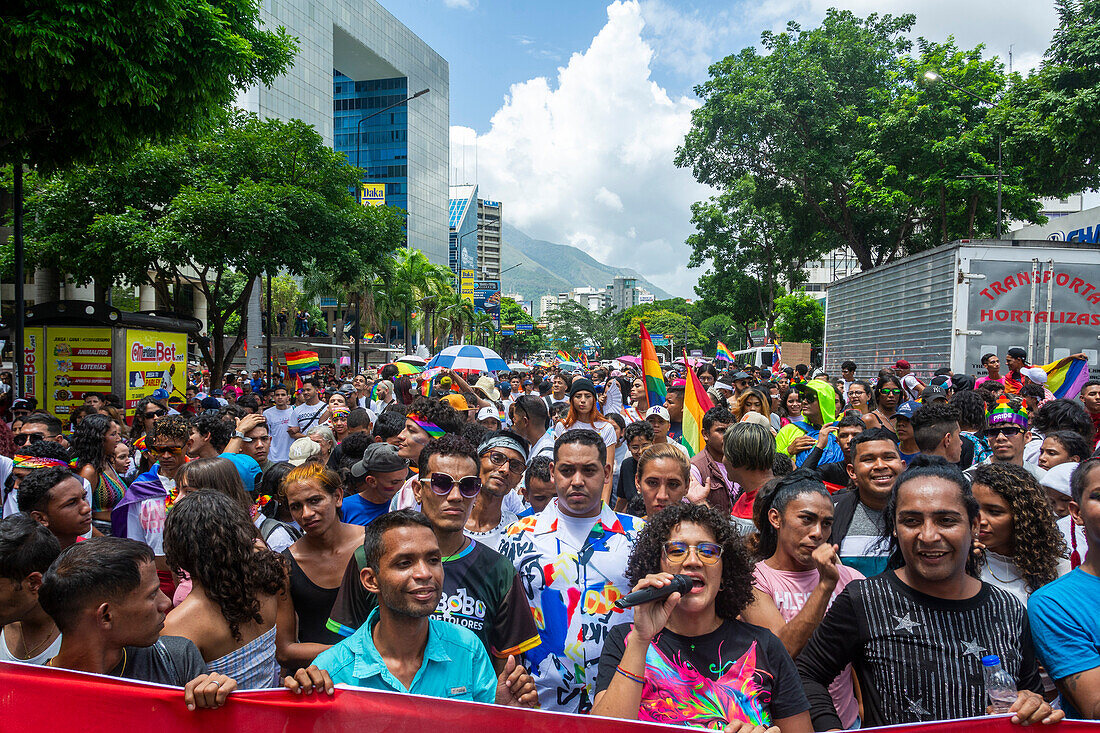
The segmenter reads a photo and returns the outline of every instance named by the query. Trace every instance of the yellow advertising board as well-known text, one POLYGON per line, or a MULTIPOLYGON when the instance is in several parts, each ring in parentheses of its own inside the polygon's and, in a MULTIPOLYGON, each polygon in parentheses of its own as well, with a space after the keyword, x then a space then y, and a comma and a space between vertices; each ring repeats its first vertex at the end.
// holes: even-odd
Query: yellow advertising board
POLYGON ((126 386, 125 403, 127 414, 131 414, 136 405, 142 398, 150 396, 156 389, 164 389, 180 398, 184 399, 187 377, 186 361, 187 355, 187 335, 183 333, 127 329, 125 343, 127 348, 126 363, 126 386))
POLYGON ((475 271, 464 269, 461 270, 460 285, 460 294, 462 299, 474 302, 474 295, 475 271))
POLYGON ((22 395, 36 398, 38 406, 43 406, 43 386, 45 365, 42 360, 43 354, 41 349, 43 334, 43 329, 39 327, 26 327, 24 331, 23 386, 22 395))
POLYGON ((45 382, 43 390, 48 410, 68 425, 70 413, 74 407, 83 404, 85 394, 89 392, 106 393, 112 390, 112 329, 108 327, 45 327, 44 350, 39 353, 45 363, 45 382))
POLYGON ((360 201, 363 206, 380 206, 385 205, 386 201, 385 183, 360 183, 360 201))

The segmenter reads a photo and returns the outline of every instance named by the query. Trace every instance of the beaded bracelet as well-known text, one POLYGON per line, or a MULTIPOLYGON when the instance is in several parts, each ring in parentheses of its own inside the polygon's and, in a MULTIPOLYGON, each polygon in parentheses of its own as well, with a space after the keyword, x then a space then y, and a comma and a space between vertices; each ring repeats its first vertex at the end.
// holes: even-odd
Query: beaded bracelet
POLYGON ((640 684, 644 684, 644 680, 643 678, 625 670, 620 665, 616 667, 616 671, 626 677, 640 684))

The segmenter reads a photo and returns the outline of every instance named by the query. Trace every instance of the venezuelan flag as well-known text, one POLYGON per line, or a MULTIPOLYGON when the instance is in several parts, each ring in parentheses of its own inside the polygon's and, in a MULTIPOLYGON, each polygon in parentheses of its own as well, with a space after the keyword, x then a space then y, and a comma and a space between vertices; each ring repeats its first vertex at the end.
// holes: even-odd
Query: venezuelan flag
POLYGON ((640 322, 642 372, 645 379, 648 407, 665 405, 667 390, 654 346, 644 323, 640 322))
POLYGON ((556 355, 559 361, 571 362, 574 359, 565 351, 560 349, 556 351, 556 355))
POLYGON ((309 351, 298 351, 294 352, 287 352, 285 355, 289 373, 293 375, 307 374, 319 370, 319 357, 317 352, 309 351))
POLYGON ((1074 399, 1079 395, 1082 388, 1089 378, 1089 366, 1087 360, 1079 359, 1065 359, 1041 367, 1048 375, 1047 388, 1058 398, 1074 399))
POLYGON ((731 353, 727 346, 722 342, 718 340, 717 345, 716 360, 723 360, 731 363, 734 361, 731 353))
MULTIPOLYGON (((705 438, 703 434, 702 423, 704 413, 712 407, 713 403, 705 391, 694 370, 689 368, 687 372, 687 379, 685 388, 682 424, 683 431, 681 442, 693 457, 705 448, 705 438)), ((687 355, 685 349, 684 354, 685 363, 687 363, 687 355)))

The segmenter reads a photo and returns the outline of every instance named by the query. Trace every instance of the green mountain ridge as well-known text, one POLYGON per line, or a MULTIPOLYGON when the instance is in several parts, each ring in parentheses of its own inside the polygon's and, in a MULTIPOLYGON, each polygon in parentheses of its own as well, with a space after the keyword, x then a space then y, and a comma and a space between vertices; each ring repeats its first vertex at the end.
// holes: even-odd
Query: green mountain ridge
POLYGON ((544 295, 554 295, 580 287, 604 288, 617 276, 637 278, 638 285, 648 290, 659 300, 671 297, 668 293, 644 278, 632 269, 615 267, 599 262, 585 252, 575 247, 534 239, 512 225, 503 222, 502 233, 501 272, 517 264, 521 266, 504 274, 502 281, 502 293, 518 293, 533 303, 536 319, 539 315, 539 298, 544 295))

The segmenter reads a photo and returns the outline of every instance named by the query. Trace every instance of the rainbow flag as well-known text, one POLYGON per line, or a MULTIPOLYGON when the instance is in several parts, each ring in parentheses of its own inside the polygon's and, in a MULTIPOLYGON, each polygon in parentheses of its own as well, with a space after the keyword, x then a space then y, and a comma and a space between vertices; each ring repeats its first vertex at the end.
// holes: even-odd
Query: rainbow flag
POLYGON ((734 360, 728 347, 722 342, 718 340, 717 345, 716 360, 723 360, 732 363, 734 360))
MULTIPOLYGON (((713 403, 706 392, 693 369, 688 368, 684 397, 682 425, 683 432, 681 442, 688 450, 690 455, 694 456, 705 448, 705 437, 703 433, 702 422, 704 413, 712 407, 713 403)), ((685 362, 687 363, 686 349, 683 353, 685 362)))
POLYGON ((1062 360, 1041 367, 1048 375, 1047 388, 1053 393, 1056 398, 1075 399, 1080 393, 1083 386, 1089 379, 1090 374, 1088 360, 1074 359, 1062 360))
POLYGON ((581 350, 578 355, 581 364, 587 369, 590 367, 589 361, 585 352, 581 350))
POLYGON ((296 394, 301 392, 305 388, 301 378, 301 374, 295 374, 295 388, 296 394))
POLYGON ((289 373, 293 375, 304 375, 320 369, 318 352, 308 351, 297 351, 295 352, 286 352, 285 357, 289 373))
POLYGON ((644 323, 640 321, 640 329, 642 370, 645 380, 647 396, 647 408, 653 406, 664 406, 666 399, 667 390, 654 346, 644 323))
POLYGON ((560 349, 556 351, 556 355, 559 361, 571 362, 573 361, 572 357, 565 351, 560 349))

